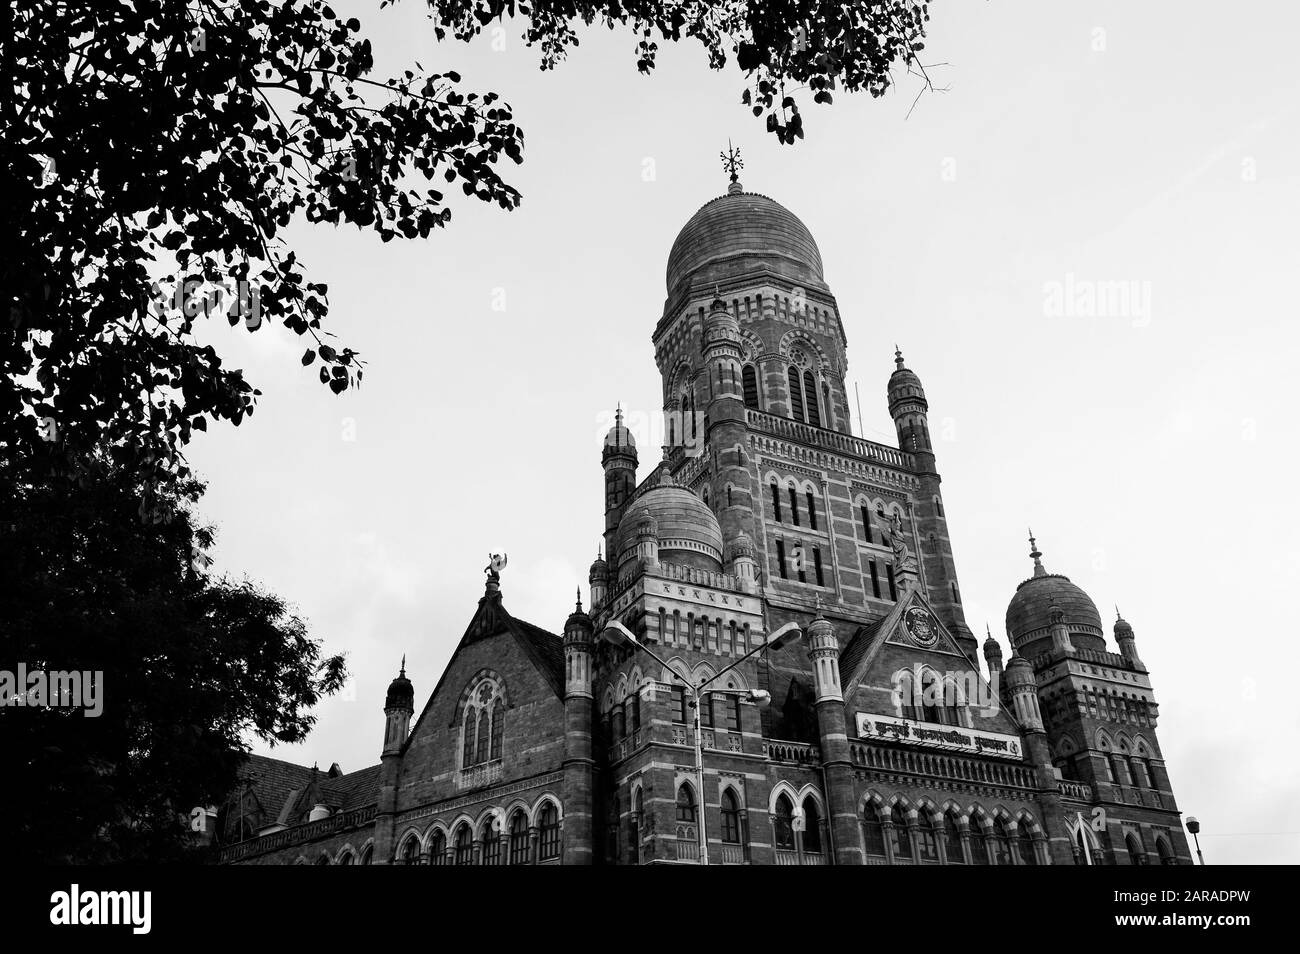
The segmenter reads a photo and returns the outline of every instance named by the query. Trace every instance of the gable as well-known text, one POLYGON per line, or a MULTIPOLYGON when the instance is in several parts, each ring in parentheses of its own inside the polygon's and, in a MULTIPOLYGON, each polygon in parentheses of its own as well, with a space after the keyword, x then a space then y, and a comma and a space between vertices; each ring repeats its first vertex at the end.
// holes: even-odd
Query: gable
POLYGON ((956 641, 922 595, 915 591, 907 593, 886 617, 858 631, 840 656, 849 736, 897 741, 919 741, 979 753, 1021 757, 1020 727, 1011 713, 1002 703, 998 689, 960 649, 956 641), (910 686, 923 686, 933 680, 959 702, 957 714, 966 724, 956 724, 951 711, 932 712, 928 720, 921 706, 902 708, 900 696, 910 686))

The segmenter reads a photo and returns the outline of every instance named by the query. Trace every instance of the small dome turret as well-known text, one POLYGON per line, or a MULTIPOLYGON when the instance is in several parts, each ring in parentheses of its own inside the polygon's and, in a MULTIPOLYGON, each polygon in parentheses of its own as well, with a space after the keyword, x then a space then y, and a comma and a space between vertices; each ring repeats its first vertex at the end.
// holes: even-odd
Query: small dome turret
POLYGON ((403 709, 413 712, 414 704, 414 696, 413 683, 405 676, 405 657, 403 656, 399 675, 390 682, 386 696, 385 709, 403 709))

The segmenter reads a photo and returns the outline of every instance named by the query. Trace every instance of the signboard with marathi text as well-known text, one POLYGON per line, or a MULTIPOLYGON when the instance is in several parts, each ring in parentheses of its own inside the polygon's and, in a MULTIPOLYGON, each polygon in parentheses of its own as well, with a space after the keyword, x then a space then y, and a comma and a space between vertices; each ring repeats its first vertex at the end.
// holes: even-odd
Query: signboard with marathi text
POLYGON ((890 741, 937 748, 950 751, 1020 760, 1022 756, 1021 739, 1016 736, 935 723, 921 722, 860 712, 857 716, 857 732, 860 739, 872 741, 890 741))

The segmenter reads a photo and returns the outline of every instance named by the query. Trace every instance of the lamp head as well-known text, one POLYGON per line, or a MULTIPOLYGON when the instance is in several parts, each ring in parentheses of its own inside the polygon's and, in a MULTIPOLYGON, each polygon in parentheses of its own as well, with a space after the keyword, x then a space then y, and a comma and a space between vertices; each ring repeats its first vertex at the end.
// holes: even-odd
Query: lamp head
POLYGON ((766 643, 767 648, 771 650, 779 650, 801 639, 803 634, 797 623, 791 622, 784 625, 770 635, 766 643))
POLYGON ((1200 824, 1197 818, 1193 816, 1188 816, 1185 823, 1187 830, 1194 835, 1200 832, 1200 824))

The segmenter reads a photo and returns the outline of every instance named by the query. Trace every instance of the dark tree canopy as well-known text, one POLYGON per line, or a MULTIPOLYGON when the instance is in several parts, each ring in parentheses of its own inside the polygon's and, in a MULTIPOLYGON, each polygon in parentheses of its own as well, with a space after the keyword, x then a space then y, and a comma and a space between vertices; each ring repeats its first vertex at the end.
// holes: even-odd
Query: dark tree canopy
POLYGON ((5 755, 0 811, 9 846, 21 859, 48 862, 107 862, 176 859, 184 854, 186 815, 196 807, 222 804, 233 786, 249 736, 275 744, 302 740, 315 721, 311 708, 343 684, 344 660, 327 656, 280 599, 250 583, 207 578, 203 556, 212 531, 196 525, 189 508, 201 488, 188 486, 189 498, 165 497, 166 520, 144 523, 138 518, 139 490, 120 469, 101 459, 80 464, 74 481, 35 479, 10 465, 0 471, 0 668, 51 671, 103 671, 98 717, 69 707, 0 706, 0 749, 5 755))
MULTIPOLYGON (((510 210, 521 200, 499 169, 523 158, 523 132, 496 93, 467 90, 458 74, 434 72, 417 63, 395 77, 376 76, 370 43, 356 18, 344 20, 321 0, 97 0, 91 3, 29 0, 0 7, 0 72, 13 81, 0 88, 0 154, 5 180, 0 223, 12 251, 0 261, 6 320, 0 321, 0 452, 36 457, 51 450, 69 460, 102 446, 149 486, 167 486, 188 477, 182 448, 210 419, 238 422, 253 411, 259 391, 213 349, 195 341, 196 322, 223 319, 258 334, 291 332, 304 338, 303 360, 335 394, 361 383, 363 372, 356 352, 337 344, 326 329, 327 292, 284 241, 291 221, 355 225, 388 239, 426 237, 451 217, 440 186, 510 210)), ((926 5, 905 0, 839 4, 787 1, 703 3, 430 1, 429 28, 439 38, 468 39, 496 23, 520 30, 549 69, 577 42, 583 24, 630 30, 640 71, 652 70, 659 43, 697 39, 715 69, 734 61, 746 78, 742 99, 784 143, 804 135, 798 98, 828 103, 835 88, 881 95, 891 86, 890 70, 916 66, 928 15, 926 5)))

